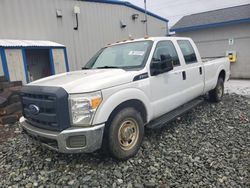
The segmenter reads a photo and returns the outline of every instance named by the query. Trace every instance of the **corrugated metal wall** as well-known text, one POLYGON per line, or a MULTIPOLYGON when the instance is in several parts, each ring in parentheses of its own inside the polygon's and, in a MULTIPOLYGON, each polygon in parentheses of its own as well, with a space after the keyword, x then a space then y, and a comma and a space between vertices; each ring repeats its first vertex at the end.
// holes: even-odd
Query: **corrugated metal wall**
MULTIPOLYGON (((107 44, 115 41, 127 39, 130 34, 134 38, 144 37, 145 33, 145 24, 140 21, 144 19, 144 14, 134 9, 125 6, 72 0, 0 0, 0 38, 5 39, 32 39, 49 40, 64 44, 67 48, 70 70, 76 70, 84 66, 86 62, 98 49, 107 44), (74 31, 75 23, 75 15, 72 8, 76 5, 80 7, 81 12, 79 16, 79 29, 74 31), (139 14, 139 19, 134 21, 131 19, 131 15, 136 13, 139 14), (60 18, 56 17, 56 9, 62 10, 62 17, 60 18), (128 26, 123 29, 120 28, 120 19, 128 26)), ((168 29, 166 22, 151 16, 148 16, 148 30, 150 36, 165 36, 168 29)))
POLYGON ((194 40, 197 45, 202 57, 222 56, 226 56, 226 51, 236 51, 237 55, 237 63, 231 63, 231 76, 234 78, 250 78, 250 23, 242 23, 240 24, 230 25, 226 26, 190 31, 188 32, 178 33, 177 36, 181 36, 190 37, 194 40), (229 41, 230 37, 234 39, 234 43, 231 45, 229 45, 229 41))

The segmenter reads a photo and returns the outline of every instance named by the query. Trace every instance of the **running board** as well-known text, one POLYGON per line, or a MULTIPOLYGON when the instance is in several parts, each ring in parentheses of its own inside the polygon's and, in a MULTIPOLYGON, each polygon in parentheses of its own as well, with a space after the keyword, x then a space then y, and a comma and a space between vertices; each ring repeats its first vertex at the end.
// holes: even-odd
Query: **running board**
POLYGON ((198 105, 204 101, 204 99, 202 98, 197 98, 169 112, 159 117, 154 120, 153 120, 146 125, 146 128, 153 129, 160 128, 166 125, 166 123, 170 122, 171 121, 177 117, 181 115, 198 105))

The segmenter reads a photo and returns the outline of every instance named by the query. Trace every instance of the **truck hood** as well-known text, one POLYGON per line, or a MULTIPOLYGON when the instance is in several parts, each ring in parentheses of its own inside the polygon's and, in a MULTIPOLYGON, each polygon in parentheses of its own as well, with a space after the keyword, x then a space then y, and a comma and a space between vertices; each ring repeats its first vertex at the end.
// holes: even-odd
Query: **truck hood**
POLYGON ((112 87, 130 82, 133 80, 134 76, 138 74, 138 71, 126 71, 122 69, 91 69, 89 70, 75 71, 56 75, 48 77, 32 82, 27 85, 48 86, 52 86, 61 87, 65 89, 68 93, 77 93, 90 92, 112 87))

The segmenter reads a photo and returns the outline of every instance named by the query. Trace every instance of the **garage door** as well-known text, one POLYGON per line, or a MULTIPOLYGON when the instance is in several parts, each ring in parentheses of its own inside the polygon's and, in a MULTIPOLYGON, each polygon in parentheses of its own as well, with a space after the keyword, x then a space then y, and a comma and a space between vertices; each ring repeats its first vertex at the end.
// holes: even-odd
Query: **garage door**
POLYGON ((5 49, 6 58, 7 62, 8 69, 9 71, 10 81, 22 81, 24 85, 25 82, 26 84, 26 79, 24 66, 23 61, 22 50, 20 49, 5 49))
POLYGON ((65 62, 64 49, 52 49, 52 53, 54 62, 55 74, 63 73, 66 72, 66 66, 65 62))

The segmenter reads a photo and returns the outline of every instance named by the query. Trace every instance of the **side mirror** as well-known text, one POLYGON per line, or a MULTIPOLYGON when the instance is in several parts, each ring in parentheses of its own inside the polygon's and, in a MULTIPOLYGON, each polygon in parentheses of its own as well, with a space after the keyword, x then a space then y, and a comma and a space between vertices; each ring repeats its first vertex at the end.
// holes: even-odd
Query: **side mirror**
POLYGON ((166 72, 173 70, 173 61, 171 56, 169 55, 160 55, 160 61, 154 62, 152 62, 151 67, 151 75, 156 75, 166 72))

